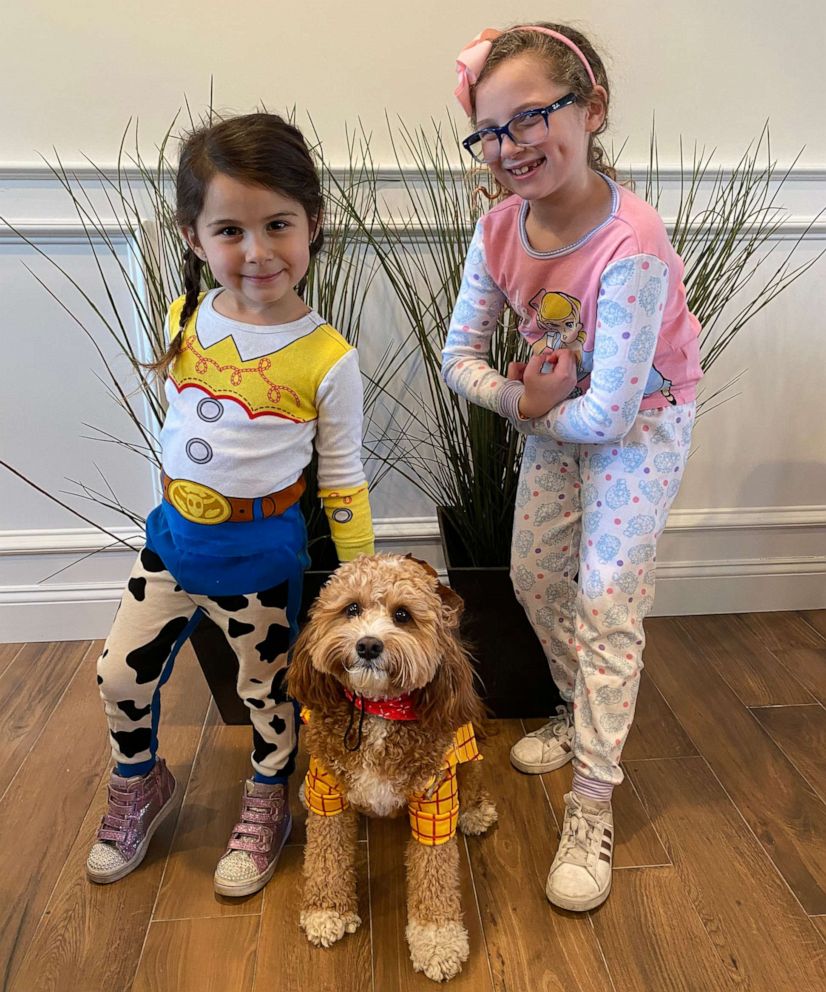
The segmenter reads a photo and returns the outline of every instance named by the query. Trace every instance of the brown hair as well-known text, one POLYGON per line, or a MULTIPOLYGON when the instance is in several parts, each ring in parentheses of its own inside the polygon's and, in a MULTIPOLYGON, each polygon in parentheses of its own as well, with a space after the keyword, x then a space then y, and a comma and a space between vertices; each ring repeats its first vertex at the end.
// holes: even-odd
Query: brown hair
MULTIPOLYGON (((322 218, 323 202, 320 180, 312 157, 301 132, 294 126, 276 114, 257 112, 203 125, 182 138, 176 178, 176 204, 175 219, 180 227, 194 227, 203 208, 209 182, 217 174, 224 174, 245 184, 264 187, 296 200, 303 206, 311 225, 322 218)), ((185 297, 178 328, 169 328, 171 342, 163 356, 146 367, 160 374, 164 374, 181 350, 183 329, 198 305, 204 264, 188 246, 183 254, 183 269, 185 297)), ((316 256, 323 244, 323 228, 318 222, 310 249, 310 257, 316 256)), ((299 295, 303 294, 306 283, 305 277, 296 288, 299 295)))
MULTIPOLYGON (((586 69, 579 57, 561 41, 527 26, 525 30, 509 29, 492 42, 491 50, 475 84, 471 89, 471 102, 475 113, 475 92, 478 85, 499 65, 507 60, 522 54, 531 54, 546 63, 552 80, 564 84, 567 89, 576 95, 578 103, 585 104, 595 98, 594 90, 586 69)), ((616 171, 607 160, 606 154, 598 136, 606 130, 608 122, 608 106, 610 99, 610 87, 603 62, 591 43, 581 32, 569 26, 546 22, 536 22, 535 26, 552 30, 567 37, 578 47, 589 63, 597 85, 605 89, 605 117, 599 128, 589 136, 588 163, 590 168, 603 173, 616 180, 616 171)))

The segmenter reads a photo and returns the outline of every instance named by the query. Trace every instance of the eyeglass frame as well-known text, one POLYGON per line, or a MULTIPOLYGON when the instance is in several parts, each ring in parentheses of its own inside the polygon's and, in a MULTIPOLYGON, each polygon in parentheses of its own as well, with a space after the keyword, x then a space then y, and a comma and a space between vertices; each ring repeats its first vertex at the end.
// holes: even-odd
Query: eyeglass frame
POLYGON ((472 144, 479 144, 481 149, 483 135, 496 135, 498 142, 498 152, 497 159, 501 157, 502 139, 507 135, 513 144, 525 147, 532 147, 516 140, 510 131, 510 127, 516 120, 538 114, 542 115, 546 128, 546 135, 549 130, 548 118, 551 114, 573 104, 578 100, 575 93, 571 92, 543 108, 530 108, 514 115, 504 125, 481 128, 462 140, 461 144, 476 162, 483 164, 496 159, 478 158, 472 149, 472 144))

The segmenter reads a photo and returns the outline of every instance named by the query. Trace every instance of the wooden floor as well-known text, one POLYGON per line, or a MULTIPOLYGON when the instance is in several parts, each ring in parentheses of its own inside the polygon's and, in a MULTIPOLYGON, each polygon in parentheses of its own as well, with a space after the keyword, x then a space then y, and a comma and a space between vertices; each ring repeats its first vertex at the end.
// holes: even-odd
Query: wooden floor
MULTIPOLYGON (((626 782, 614 795, 617 836, 613 890, 607 904, 589 915, 555 911, 543 896, 570 767, 540 778, 518 775, 507 763, 508 746, 523 731, 519 721, 503 721, 486 745, 487 766, 501 821, 488 837, 460 842, 471 957, 450 989, 477 992, 717 992, 824 992, 826 973, 826 612, 662 619, 650 621, 645 673, 635 725, 625 751, 626 782)), ((93 673, 99 643, 0 645, 0 987, 6 992, 121 992, 398 992, 435 987, 412 971, 404 941, 403 847, 407 830, 403 821, 369 821, 360 848, 361 929, 329 951, 312 949, 298 929, 303 831, 302 810, 276 875, 264 892, 238 902, 214 896, 210 877, 236 814, 241 782, 248 772, 249 728, 222 726, 192 656, 186 653, 165 692, 161 748, 186 791, 179 814, 155 836, 143 866, 122 882, 101 888, 87 883, 82 865, 104 807, 110 755, 93 673)))

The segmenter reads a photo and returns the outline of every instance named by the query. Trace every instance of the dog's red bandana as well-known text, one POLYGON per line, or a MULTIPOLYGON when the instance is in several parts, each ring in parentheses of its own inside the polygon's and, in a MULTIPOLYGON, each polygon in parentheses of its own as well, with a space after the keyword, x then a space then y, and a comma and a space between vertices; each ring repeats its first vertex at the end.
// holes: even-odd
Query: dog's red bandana
POLYGON ((387 720, 414 721, 418 719, 413 703, 411 694, 404 694, 396 697, 381 699, 372 699, 356 695, 349 690, 345 690, 345 695, 357 708, 370 715, 375 715, 387 720))

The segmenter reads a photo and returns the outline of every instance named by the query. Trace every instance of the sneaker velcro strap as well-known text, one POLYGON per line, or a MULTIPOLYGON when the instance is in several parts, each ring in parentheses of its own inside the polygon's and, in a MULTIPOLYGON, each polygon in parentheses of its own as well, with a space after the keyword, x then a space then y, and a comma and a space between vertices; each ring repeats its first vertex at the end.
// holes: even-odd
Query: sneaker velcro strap
POLYGON ((250 822, 258 824, 267 824, 273 819, 273 813, 271 810, 267 811, 258 809, 244 808, 242 815, 242 823, 250 822))
POLYGON ((243 851, 255 853, 268 854, 271 846, 271 842, 263 839, 257 840, 251 837, 233 837, 230 841, 228 847, 229 851, 243 851))
POLYGON ((269 852, 273 839, 273 832, 271 828, 259 824, 242 822, 236 825, 228 845, 230 850, 240 850, 251 851, 265 854, 269 852))
POLYGON ((233 832, 241 834, 249 834, 258 836, 271 835, 273 831, 267 826, 256 823, 249 823, 242 821, 236 825, 233 832))
POLYGON ((101 828, 97 834, 97 839, 100 840, 116 842, 124 842, 126 838, 126 831, 106 828, 101 828))

